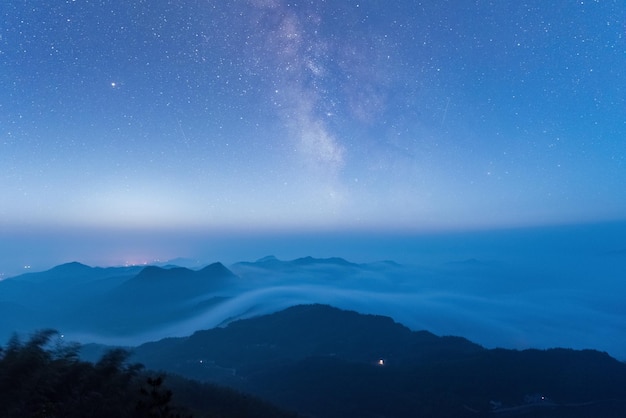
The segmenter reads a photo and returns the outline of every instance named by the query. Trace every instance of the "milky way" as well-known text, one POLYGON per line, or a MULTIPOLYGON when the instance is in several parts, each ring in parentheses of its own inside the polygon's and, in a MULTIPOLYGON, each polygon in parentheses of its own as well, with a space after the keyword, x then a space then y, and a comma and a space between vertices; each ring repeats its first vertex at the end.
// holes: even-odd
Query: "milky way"
POLYGON ((9 0, 1 4, 0 71, 0 227, 14 235, 68 229, 76 231, 211 231, 446 231, 618 220, 626 214, 626 133, 624 12, 619 2, 571 2, 557 7, 543 2, 430 1, 346 2, 266 0, 182 2, 126 2, 75 0, 51 5, 9 0))

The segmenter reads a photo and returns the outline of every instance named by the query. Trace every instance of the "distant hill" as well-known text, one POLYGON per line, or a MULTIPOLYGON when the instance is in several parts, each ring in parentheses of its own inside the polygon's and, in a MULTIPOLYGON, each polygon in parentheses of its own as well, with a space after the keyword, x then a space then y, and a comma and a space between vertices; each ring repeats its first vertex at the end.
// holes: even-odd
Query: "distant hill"
POLYGON ((93 281, 113 277, 127 277, 136 274, 144 268, 144 266, 112 267, 103 268, 101 267, 91 267, 78 262, 71 262, 56 266, 48 270, 41 272, 26 273, 6 279, 3 281, 30 282, 44 284, 64 285, 77 284, 83 283, 87 281, 93 281))
POLYGON ((168 339, 136 347, 133 358, 151 368, 161 369, 203 381, 216 382, 247 391, 284 407, 314 416, 405 417, 411 416, 452 417, 530 414, 537 416, 575 417, 582 416, 620 416, 626 410, 626 365, 600 352, 559 349, 545 350, 488 350, 459 337, 438 337, 425 331, 414 332, 386 317, 359 314, 322 305, 295 306, 274 314, 234 322, 226 327, 197 332, 188 338, 168 339))
POLYGON ((240 262, 235 264, 235 266, 249 266, 273 270, 290 270, 305 267, 313 267, 317 266, 328 267, 336 266, 341 267, 349 267, 358 268, 363 266, 350 262, 340 257, 322 258, 316 258, 309 256, 287 261, 280 260, 273 256, 267 256, 253 262, 240 262))
MULTIPOLYGON (((494 333, 511 324, 496 316, 505 307, 520 316, 522 307, 534 307, 510 289, 510 280, 502 280, 500 265, 473 261, 445 265, 439 268, 412 269, 389 262, 358 264, 339 258, 317 259, 309 256, 285 262, 270 256, 251 263, 238 263, 228 268, 217 262, 197 270, 174 266, 144 266, 101 268, 71 262, 40 273, 31 273, 0 281, 0 314, 10 320, 0 321, 0 333, 6 341, 14 330, 25 333, 44 328, 57 328, 69 339, 78 335, 83 342, 111 341, 123 345, 135 345, 167 336, 184 335, 188 337, 166 339, 136 347, 136 359, 148 366, 204 381, 218 383, 258 396, 284 408, 317 417, 439 417, 514 416, 521 415, 543 417, 626 416, 626 366, 602 352, 560 349, 515 351, 498 349, 490 351, 461 337, 440 337, 426 331, 414 331, 386 316, 361 314, 314 303, 328 303, 365 312, 387 312, 419 329, 456 320, 467 312, 469 322, 478 323, 494 333), (495 300, 499 302, 495 310, 481 309, 495 300), (228 326, 208 329, 227 322, 228 326), (504 303, 514 300, 519 306, 504 303)), ((538 282, 513 281, 531 292, 533 302, 556 301, 569 288, 553 288, 546 298, 538 282)), ((562 322, 552 322, 551 309, 530 318, 548 321, 542 325, 557 333, 562 322)), ((624 306, 617 296, 606 304, 619 319, 624 306)), ((563 342, 576 325, 566 325, 563 342)), ((596 332, 581 322, 582 330, 596 332)), ((568 319, 582 317, 572 311, 568 319)), ((609 323, 608 335, 617 328, 609 323)))
POLYGON ((112 267, 108 268, 91 267, 73 261, 42 272, 25 274, 0 281, 0 310, 5 318, 12 318, 0 324, 0 335, 7 339, 14 332, 28 333, 40 328, 54 328, 68 332, 123 337, 152 330, 192 317, 225 299, 224 289, 233 286, 237 277, 221 263, 213 263, 197 271, 179 267, 164 268, 153 266, 112 267))
POLYGON ((403 271, 403 267, 392 261, 384 261, 360 264, 351 262, 339 257, 319 258, 308 256, 290 260, 280 260, 274 256, 267 256, 253 262, 244 261, 233 264, 230 268, 241 278, 257 281, 260 279, 265 282, 275 280, 276 278, 291 279, 295 278, 312 280, 316 282, 331 282, 355 278, 360 280, 372 275, 383 274, 390 277, 403 271))
POLYGON ((89 318, 89 313, 82 308, 86 305, 95 307, 92 302, 97 298, 117 287, 141 271, 144 266, 102 268, 98 267, 91 267, 73 261, 42 272, 24 274, 0 281, 0 305, 4 318, 11 318, 11 321, 0 321, 0 338, 6 339, 14 332, 27 333, 43 328, 67 329, 69 324, 89 318))
POLYGON ((0 281, 0 310, 5 321, 0 321, 0 340, 7 340, 13 332, 27 334, 40 328, 53 328, 78 341, 130 345, 176 336, 188 336, 197 331, 262 314, 272 313, 299 304, 323 303, 364 313, 386 314, 414 330, 426 329, 440 335, 451 334, 463 336, 490 347, 553 347, 557 345, 579 348, 598 348, 624 359, 624 342, 613 335, 620 335, 625 313, 619 290, 621 283, 615 261, 603 270, 589 267, 590 277, 602 277, 602 286, 591 280, 572 281, 570 276, 545 272, 505 262, 459 257, 466 262, 418 266, 401 265, 388 261, 356 263, 337 257, 326 258, 304 257, 285 262, 270 255, 254 262, 237 263, 227 267, 218 262, 196 269, 174 266, 90 267, 80 263, 68 263, 40 273, 30 273, 0 281))
POLYGON ((225 299, 223 291, 234 284, 236 277, 232 272, 220 263, 214 263, 196 271, 180 267, 164 268, 153 266, 146 266, 135 276, 81 307, 85 312, 92 312, 91 320, 82 325, 85 332, 91 329, 115 335, 130 335, 172 324, 192 317, 225 299), (107 312, 107 315, 99 315, 100 312, 107 312))
POLYGON ((192 279, 201 280, 213 280, 234 277, 233 273, 225 267, 222 263, 216 262, 205 267, 199 270, 192 270, 184 267, 172 266, 166 268, 154 266, 148 266, 142 269, 140 273, 136 276, 135 280, 188 280, 192 279))
POLYGON ((117 296, 124 297, 140 298, 146 302, 157 303, 162 303, 164 297, 170 300, 194 296, 203 293, 213 291, 230 283, 228 280, 237 277, 221 263, 213 263, 198 271, 180 267, 164 268, 153 266, 148 266, 143 269, 135 276, 124 283, 116 292, 117 296))

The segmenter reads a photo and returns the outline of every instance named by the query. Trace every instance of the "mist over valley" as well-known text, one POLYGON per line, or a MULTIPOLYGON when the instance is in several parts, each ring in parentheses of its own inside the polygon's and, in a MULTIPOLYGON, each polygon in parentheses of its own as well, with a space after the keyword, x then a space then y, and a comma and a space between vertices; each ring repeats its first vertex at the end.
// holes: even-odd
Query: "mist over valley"
MULTIPOLYGON (((297 248, 292 241, 272 241, 281 254, 308 248, 322 255, 287 258, 270 255, 251 260, 227 263, 190 257, 144 265, 94 267, 78 262, 63 263, 47 270, 16 275, 0 281, 0 315, 11 320, 0 322, 0 338, 9 341, 16 332, 24 341, 41 329, 57 329, 61 341, 82 343, 81 357, 96 364, 115 346, 131 350, 129 359, 165 374, 186 405, 200 405, 206 389, 183 379, 228 387, 260 398, 288 411, 324 417, 375 416, 406 417, 418 413, 439 417, 452 417, 532 414, 539 417, 619 416, 625 409, 626 357, 626 313, 621 296, 625 289, 621 223, 584 227, 545 228, 414 238, 301 240, 297 248), (383 256, 361 261, 375 253, 383 256), (389 402, 375 401, 379 395, 389 402)), ((220 396, 237 404, 234 395, 220 396)), ((257 411, 266 410, 254 402, 257 411)))
MULTIPOLYGON (((30 332, 35 329, 55 328, 77 341, 133 345, 166 337, 190 335, 197 330, 223 325, 233 320, 274 312, 299 304, 322 303, 359 312, 386 315, 414 330, 427 330, 438 335, 459 335, 484 346, 521 349, 558 347, 599 349, 621 359, 626 358, 626 341, 617 337, 626 331, 626 312, 620 297, 626 286, 623 279, 626 268, 620 245, 622 223, 590 227, 548 228, 488 234, 469 234, 456 237, 436 237, 393 246, 382 240, 387 252, 380 250, 384 258, 374 258, 371 254, 382 247, 375 242, 355 241, 354 246, 373 259, 366 262, 354 262, 348 258, 307 256, 286 260, 271 256, 226 265, 216 260, 201 263, 195 258, 177 260, 182 267, 165 262, 152 266, 92 267, 76 262, 66 263, 45 271, 23 274, 0 281, 0 307, 3 317, 12 319, 0 325, 0 336, 6 340, 14 332, 30 332), (394 250, 403 262, 391 261, 394 250)), ((350 246, 339 240, 322 253, 350 254, 350 246)))

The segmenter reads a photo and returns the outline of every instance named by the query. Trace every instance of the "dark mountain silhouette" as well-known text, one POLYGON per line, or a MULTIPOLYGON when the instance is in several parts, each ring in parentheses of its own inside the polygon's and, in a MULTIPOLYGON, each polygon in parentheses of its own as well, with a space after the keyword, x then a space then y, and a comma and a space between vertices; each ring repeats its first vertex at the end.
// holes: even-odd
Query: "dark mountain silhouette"
MULTIPOLYGON (((165 268, 153 266, 148 266, 142 269, 136 276, 125 283, 125 286, 132 286, 136 284, 143 286, 147 284, 154 286, 163 286, 184 287, 194 284, 202 286, 202 290, 208 287, 214 287, 225 283, 227 279, 231 279, 236 277, 233 273, 222 264, 218 262, 209 265, 200 270, 193 270, 181 267, 177 267, 165 268)), ((167 290, 177 290, 172 288, 167 290)))
POLYGON ((275 269, 285 267, 289 262, 279 260, 274 256, 270 255, 257 260, 253 262, 241 262, 234 264, 237 265, 253 266, 257 267, 271 269, 275 269))
POLYGON ((73 261, 39 273, 28 273, 0 281, 0 302, 3 318, 11 318, 11 321, 0 321, 0 337, 8 338, 13 332, 27 333, 43 327, 66 329, 70 324, 86 320, 90 315, 88 310, 84 310, 85 305, 95 308, 93 301, 114 289, 140 271, 144 267, 113 267, 109 268, 91 267, 73 261))
POLYGON ((309 256, 287 261, 280 260, 273 256, 266 256, 254 262, 238 262, 231 266, 234 272, 242 278, 253 279, 263 278, 271 280, 277 277, 295 276, 299 279, 307 278, 317 281, 335 281, 339 279, 353 278, 384 271, 387 275, 402 271, 402 266, 396 263, 387 261, 359 264, 351 262, 339 257, 323 258, 316 258, 309 256))
POLYGON ((577 351, 564 349, 515 351, 511 350, 488 350, 459 337, 438 337, 425 331, 414 332, 386 317, 359 314, 322 305, 295 306, 274 314, 234 322, 225 327, 197 332, 188 338, 168 339, 136 347, 133 358, 152 368, 165 370, 203 381, 216 382, 247 391, 283 406, 313 416, 406 417, 410 416, 453 417, 522 415, 568 417, 591 416, 620 416, 626 409, 626 366, 606 354, 591 350, 577 351))
POLYGON ((213 263, 197 271, 179 267, 165 268, 148 266, 113 267, 109 268, 91 267, 75 262, 58 266, 43 272, 25 274, 0 281, 0 312, 12 321, 3 321, 0 327, 0 336, 7 338, 14 332, 28 333, 43 327, 60 329, 66 332, 76 332, 109 336, 125 336, 148 331, 192 317, 225 299, 228 288, 232 290, 237 277, 221 263, 213 263))
POLYGON ((143 266, 101 268, 97 267, 90 267, 77 262, 73 262, 57 266, 51 269, 37 273, 29 273, 17 276, 0 281, 0 293, 5 301, 11 300, 24 305, 47 308, 51 305, 58 305, 58 300, 62 299, 66 307, 71 306, 78 300, 108 291, 118 286, 141 271, 143 266))
POLYGON ((266 256, 254 262, 240 262, 235 264, 235 266, 247 266, 275 270, 291 270, 304 267, 314 267, 318 266, 325 267, 349 267, 358 268, 363 266, 350 262, 342 258, 337 257, 327 258, 316 258, 309 256, 287 261, 278 260, 275 256, 266 256))
POLYGON ((24 281, 48 284, 53 281, 62 282, 66 284, 73 283, 98 280, 110 277, 128 276, 136 274, 144 267, 142 266, 112 267, 103 268, 101 267, 91 267, 78 262, 71 262, 56 266, 48 270, 41 272, 24 274, 7 279, 8 280, 16 280, 22 282, 24 281))
POLYGON ((257 260, 256 263, 261 263, 265 262, 278 261, 278 259, 273 255, 268 255, 257 260))
POLYGON ((47 272, 58 275, 62 275, 66 277, 77 276, 81 276, 91 272, 94 268, 78 262, 71 262, 54 267, 47 272))
MULTIPOLYGON (((266 363, 299 360, 313 356, 330 356, 347 360, 375 364, 382 358, 397 364, 404 364, 456 354, 473 353, 480 350, 479 346, 461 338, 439 337, 425 331, 414 332, 385 316, 365 315, 350 311, 344 311, 324 305, 299 305, 274 314, 232 322, 226 327, 197 332, 187 338, 166 340, 163 347, 159 341, 158 360, 168 359, 173 360, 182 352, 197 357, 220 357, 221 366, 231 368, 255 368, 266 363), (167 354, 167 347, 171 347, 171 354, 167 354)), ((149 343, 138 348, 136 353, 143 361, 150 360, 149 349, 155 343, 149 343)))
POLYGON ((185 280, 195 276, 197 272, 186 268, 176 267, 165 268, 154 266, 148 266, 143 268, 140 273, 136 275, 134 279, 130 280, 129 283, 140 281, 150 282, 150 284, 155 284, 159 281, 164 280, 185 280))
POLYGON ((220 263, 214 263, 196 271, 181 267, 165 268, 150 266, 145 267, 136 275, 110 291, 81 306, 80 310, 83 314, 82 325, 76 322, 75 327, 82 327, 85 332, 91 329, 111 335, 130 335, 166 326, 190 318, 215 304, 224 301, 226 289, 234 284, 235 275, 220 263), (85 321, 85 314, 89 317, 90 321, 85 321), (105 310, 108 315, 100 315, 105 310), (109 309, 114 306, 114 310, 109 309))
POLYGON ((176 267, 168 269, 154 266, 147 266, 134 277, 128 280, 121 286, 114 291, 114 296, 122 303, 127 300, 139 301, 151 304, 166 304, 188 298, 192 298, 202 294, 216 291, 228 284, 236 277, 233 273, 220 263, 214 263, 196 271, 180 267, 176 267))
POLYGON ((148 266, 142 269, 140 273, 136 275, 136 280, 183 280, 198 279, 203 280, 207 279, 212 280, 235 277, 233 273, 225 267, 222 263, 216 262, 205 267, 199 270, 192 270, 187 268, 174 266, 169 268, 165 268, 154 266, 148 266))
POLYGON ((200 270, 200 274, 209 274, 215 277, 234 277, 235 275, 227 268, 223 264, 219 262, 214 263, 210 264, 200 270))
POLYGON ((291 263, 295 265, 306 265, 304 266, 313 265, 333 265, 344 266, 357 267, 360 265, 353 263, 349 262, 342 258, 337 257, 325 258, 320 259, 307 256, 308 257, 299 258, 292 261, 291 263))
POLYGON ((28 332, 45 327, 60 329, 65 335, 96 335, 102 338, 157 338, 163 335, 182 335, 230 321, 228 326, 201 331, 185 338, 172 338, 138 346, 135 359, 156 368, 204 381, 225 384, 312 417, 394 417, 417 416, 442 417, 487 416, 626 416, 626 365, 598 351, 550 350, 488 350, 460 337, 439 337, 426 331, 413 331, 389 318, 341 310, 323 305, 301 305, 268 315, 237 321, 233 318, 274 311, 301 301, 350 300, 363 311, 376 307, 379 289, 385 303, 394 304, 406 286, 410 292, 429 284, 454 289, 484 288, 492 292, 497 271, 478 263, 480 275, 465 276, 466 271, 476 271, 472 262, 436 270, 443 273, 430 277, 429 269, 410 270, 391 262, 356 264, 339 258, 317 259, 312 256, 285 262, 269 256, 252 263, 238 263, 229 269, 218 262, 197 270, 180 267, 135 266, 103 269, 72 262, 41 273, 32 273, 0 281, 0 314, 11 321, 1 321, 0 330, 7 339, 12 331, 28 332))

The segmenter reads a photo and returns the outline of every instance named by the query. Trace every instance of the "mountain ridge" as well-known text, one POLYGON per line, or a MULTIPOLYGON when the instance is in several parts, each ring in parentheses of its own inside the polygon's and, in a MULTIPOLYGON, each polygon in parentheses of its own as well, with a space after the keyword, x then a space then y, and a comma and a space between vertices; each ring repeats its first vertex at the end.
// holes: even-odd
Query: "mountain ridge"
POLYGON ((626 365, 599 351, 556 348, 545 350, 530 349, 526 350, 486 349, 461 337, 437 336, 427 331, 412 331, 388 317, 355 312, 321 304, 295 306, 276 313, 235 321, 224 327, 198 331, 189 337, 165 339, 135 347, 133 358, 151 367, 199 380, 226 385, 263 398, 285 408, 296 410, 306 415, 334 418, 353 416, 372 418, 380 416, 485 417, 501 414, 531 413, 538 417, 620 416, 626 410, 626 365), (542 415, 545 408, 551 415, 542 415), (611 403, 610 399, 625 400, 611 403))

